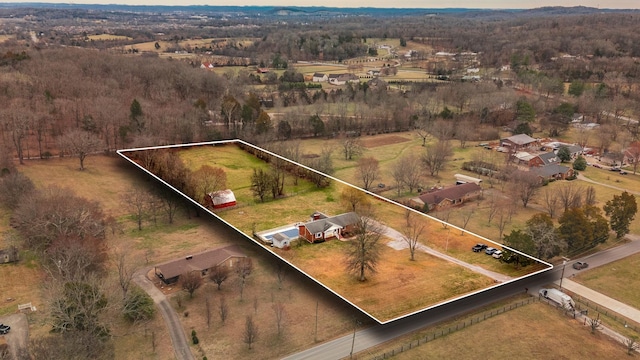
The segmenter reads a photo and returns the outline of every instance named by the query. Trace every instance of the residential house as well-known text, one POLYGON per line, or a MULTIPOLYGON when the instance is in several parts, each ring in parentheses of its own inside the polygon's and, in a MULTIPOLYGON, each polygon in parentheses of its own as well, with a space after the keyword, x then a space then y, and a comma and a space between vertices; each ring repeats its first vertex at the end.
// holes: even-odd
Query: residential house
POLYGON ((310 221, 298 225, 299 232, 299 236, 304 238, 311 243, 322 242, 331 238, 340 238, 346 233, 352 232, 358 220, 357 214, 353 212, 346 213, 330 217, 318 212, 317 212, 312 215, 312 219, 310 221))
POLYGON ((529 162, 529 166, 532 167, 536 167, 545 166, 553 164, 557 164, 561 163, 561 159, 559 158, 555 152, 550 152, 546 153, 540 154, 536 156, 529 162))
POLYGON ((234 206, 237 204, 235 196, 232 190, 227 189, 209 193, 205 197, 205 205, 210 208, 219 209, 234 206))
POLYGON ((453 206, 457 206, 473 199, 478 198, 481 194, 481 188, 478 184, 471 182, 422 194, 418 197, 410 199, 410 205, 419 208, 425 212, 441 210, 453 206))
POLYGON ((566 180, 566 179, 574 176, 574 169, 557 164, 549 164, 549 165, 531 168, 530 170, 541 178, 545 180, 566 180))
POLYGON ((257 68, 257 73, 262 74, 268 73, 270 72, 269 68, 257 68))
POLYGON ((506 147, 512 150, 510 151, 515 153, 515 152, 531 148, 535 148, 540 146, 540 141, 525 134, 518 134, 501 140, 500 143, 502 147, 506 147))
POLYGON ((214 68, 214 64, 213 64, 209 62, 205 62, 201 64, 200 68, 205 69, 212 69, 214 68))
POLYGON ((343 73, 345 74, 332 74, 328 76, 328 80, 330 84, 337 85, 343 85, 347 83, 348 82, 354 83, 358 83, 359 79, 356 75, 348 73, 343 73))
POLYGON ((518 165, 519 164, 529 166, 534 166, 535 160, 537 156, 524 151, 519 151, 512 155, 517 160, 518 165))
POLYGON ((372 69, 367 71, 367 75, 374 76, 380 76, 380 70, 378 69, 372 69))
POLYGON ((326 82, 328 81, 328 77, 326 74, 322 73, 314 73, 312 79, 313 82, 326 82))
POLYGON ((155 274, 159 278, 166 284, 171 284, 176 283, 179 279, 180 275, 191 272, 197 272, 203 277, 207 276, 209 270, 217 266, 223 266, 232 267, 242 258, 247 257, 236 244, 224 247, 218 248, 191 255, 186 256, 182 258, 157 265, 154 269, 155 274))

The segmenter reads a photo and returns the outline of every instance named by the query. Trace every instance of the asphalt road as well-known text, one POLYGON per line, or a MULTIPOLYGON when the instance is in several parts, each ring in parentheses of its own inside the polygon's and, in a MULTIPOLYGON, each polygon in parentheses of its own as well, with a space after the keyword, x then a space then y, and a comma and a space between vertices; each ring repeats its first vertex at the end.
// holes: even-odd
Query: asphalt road
POLYGON ((546 272, 522 279, 483 292, 473 296, 440 306, 388 324, 374 326, 356 332, 354 341, 353 333, 284 358, 288 360, 312 360, 341 359, 350 355, 353 342, 353 354, 403 335, 437 323, 487 305, 497 301, 524 292, 526 288, 533 295, 537 295, 538 289, 559 279, 563 273, 564 267, 564 277, 570 277, 580 271, 572 268, 572 264, 576 261, 587 261, 591 268, 603 265, 620 259, 640 251, 640 236, 631 235, 629 238, 637 240, 584 258, 570 260, 564 265, 557 266, 546 272))
POLYGON ((137 284, 149 294, 157 305, 164 319, 169 331, 176 357, 179 360, 194 360, 185 334, 177 314, 170 304, 166 297, 145 275, 149 272, 149 268, 136 272, 133 279, 136 284, 137 284))

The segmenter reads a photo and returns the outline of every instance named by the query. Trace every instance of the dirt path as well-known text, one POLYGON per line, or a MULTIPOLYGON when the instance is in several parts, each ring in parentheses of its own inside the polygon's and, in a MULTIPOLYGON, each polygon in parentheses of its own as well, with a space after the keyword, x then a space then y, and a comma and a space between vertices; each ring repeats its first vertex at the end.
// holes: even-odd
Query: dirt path
POLYGON ((191 352, 188 342, 177 314, 171 306, 165 295, 148 279, 146 275, 151 269, 145 268, 135 273, 133 281, 148 293, 157 305, 163 317, 168 328, 176 356, 176 359, 181 360, 194 360, 193 354, 191 352))
MULTIPOLYGON (((429 254, 464 267, 469 269, 477 273, 479 273, 489 277, 499 282, 505 282, 513 279, 513 278, 499 273, 488 270, 476 265, 473 265, 438 251, 422 244, 418 244, 416 249, 429 254)), ((385 235, 393 240, 386 245, 396 250, 408 249, 408 244, 403 240, 403 236, 400 232, 385 226, 385 235)))
POLYGON ((637 195, 640 195, 640 192, 630 190, 622 188, 607 184, 595 181, 587 178, 583 175, 582 174, 578 174, 577 179, 587 182, 599 185, 624 192, 626 191, 626 192, 637 195))

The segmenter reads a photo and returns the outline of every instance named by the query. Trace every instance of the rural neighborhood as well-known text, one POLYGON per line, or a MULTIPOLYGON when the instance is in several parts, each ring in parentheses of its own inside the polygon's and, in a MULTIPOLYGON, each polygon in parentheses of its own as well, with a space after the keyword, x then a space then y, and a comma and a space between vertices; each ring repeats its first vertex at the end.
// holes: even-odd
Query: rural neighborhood
POLYGON ((412 8, 407 4, 348 6, 205 5, 0 3, 0 299, 0 359, 285 359, 548 358, 626 359, 640 356, 640 277, 640 221, 637 205, 640 189, 639 10, 636 5, 584 3, 519 4, 503 9, 481 1, 472 8, 412 8))

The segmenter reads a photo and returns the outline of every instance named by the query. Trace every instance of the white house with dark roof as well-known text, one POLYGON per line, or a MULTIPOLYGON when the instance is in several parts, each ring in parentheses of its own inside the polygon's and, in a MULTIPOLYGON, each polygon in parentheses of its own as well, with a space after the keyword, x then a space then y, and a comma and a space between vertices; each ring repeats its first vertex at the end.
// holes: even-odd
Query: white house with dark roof
POLYGON ((312 79, 313 82, 326 82, 328 81, 328 77, 326 74, 322 73, 314 73, 312 79))

